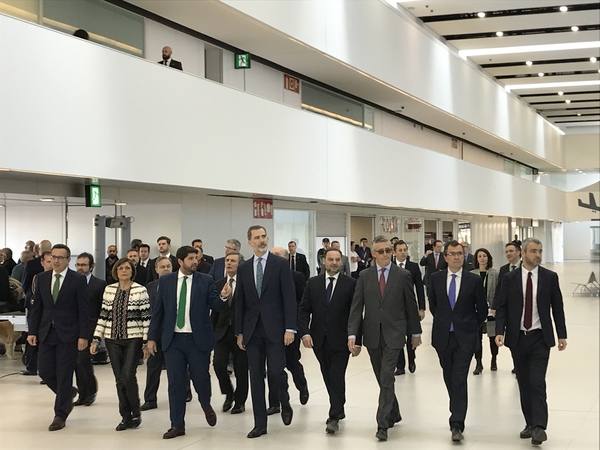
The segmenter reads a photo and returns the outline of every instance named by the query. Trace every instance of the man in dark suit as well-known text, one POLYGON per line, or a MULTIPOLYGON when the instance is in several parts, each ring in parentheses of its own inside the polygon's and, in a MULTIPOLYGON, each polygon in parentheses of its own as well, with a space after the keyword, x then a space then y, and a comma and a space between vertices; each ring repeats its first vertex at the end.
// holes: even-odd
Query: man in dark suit
POLYGON ((163 436, 163 440, 185 435, 186 383, 188 370, 197 393, 208 424, 212 427, 216 425, 217 417, 210 403, 211 390, 209 370, 210 353, 214 345, 214 336, 210 319, 210 310, 219 310, 223 308, 225 299, 220 299, 213 280, 207 275, 196 272, 198 261, 198 254, 192 246, 183 246, 177 250, 178 271, 161 277, 159 281, 158 298, 152 311, 146 355, 155 355, 159 340, 166 360, 169 389, 169 403, 171 427, 163 436))
POLYGON ((504 277, 496 303, 496 344, 500 346, 505 345, 510 348, 515 365, 520 394, 521 407, 526 423, 525 429, 519 434, 522 439, 531 439, 532 445, 538 445, 547 440, 546 430, 548 419, 548 409, 546 399, 546 386, 545 379, 551 347, 555 346, 552 316, 558 337, 558 351, 566 350, 567 344, 567 333, 563 302, 557 274, 540 266, 542 254, 542 244, 538 239, 528 238, 523 241, 522 254, 523 262, 521 267, 512 271, 504 277))
POLYGON ((367 347, 372 367, 380 389, 377 416, 377 427, 376 438, 381 441, 387 440, 387 430, 402 419, 394 389, 394 373, 400 352, 405 344, 406 335, 412 335, 411 345, 415 348, 421 343, 421 328, 411 275, 407 270, 401 269, 391 263, 392 247, 388 239, 383 236, 376 236, 373 241, 374 265, 360 273, 354 294, 348 326, 348 347, 351 352, 355 351, 357 338, 361 325, 363 334, 363 344, 367 347))
POLYGON ((192 247, 195 248, 198 254, 198 266, 196 271, 206 274, 210 274, 211 267, 211 263, 208 262, 209 260, 214 262, 214 259, 211 257, 206 257, 203 253, 202 245, 202 241, 198 239, 193 241, 192 247))
POLYGON ((290 345, 294 340, 297 323, 297 307, 292 274, 287 261, 268 252, 268 241, 266 229, 258 224, 249 228, 247 233, 248 241, 254 252, 253 257, 242 264, 238 270, 238 280, 235 296, 235 329, 238 345, 243 351, 247 349, 255 426, 248 434, 248 438, 255 438, 267 433, 267 416, 264 387, 265 359, 269 376, 273 382, 269 389, 280 393, 281 414, 284 425, 291 424, 293 413, 289 400, 287 381, 284 374, 285 360, 284 346, 290 345))
POLYGON ((368 246, 368 242, 367 238, 360 238, 360 244, 356 251, 359 257, 358 267, 358 271, 360 272, 365 269, 369 267, 373 258, 371 250, 368 246))
POLYGON ((294 241, 290 241, 288 244, 289 257, 288 258, 290 268, 292 272, 297 271, 303 274, 306 281, 310 276, 310 269, 306 259, 306 256, 300 253, 297 253, 297 243, 294 241))
POLYGON ((466 271, 470 271, 469 272, 475 269, 476 265, 475 259, 473 254, 470 253, 470 247, 468 243, 464 242, 462 244, 463 247, 464 257, 463 269, 466 271))
MULTIPOLYGON (((423 283, 421 277, 421 272, 418 265, 410 260, 408 256, 408 244, 402 240, 397 240, 393 245, 394 250, 395 264, 402 269, 406 269, 411 273, 412 279, 416 293, 420 321, 424 320, 426 307, 425 302, 425 296, 423 283)), ((413 336, 407 335, 406 340, 407 344, 406 349, 409 361, 408 366, 410 372, 414 373, 416 369, 416 362, 415 364, 416 354, 415 350, 410 344, 413 336)), ((401 349, 399 354, 398 363, 396 369, 395 375, 401 375, 405 374, 405 363, 404 349, 401 349)))
POLYGON ((41 256, 37 256, 27 263, 24 270, 22 286, 25 294, 31 293, 31 289, 33 278, 36 274, 43 272, 44 270, 42 266, 41 257, 44 253, 51 251, 52 245, 49 240, 42 240, 39 244, 39 250, 38 254, 41 256))
POLYGON ((425 255, 421 258, 420 262, 420 266, 425 267, 425 273, 423 278, 423 282, 428 292, 429 288, 429 280, 432 274, 438 271, 447 269, 447 264, 442 253, 443 245, 442 241, 436 239, 433 244, 433 250, 427 250, 425 255))
MULTIPOLYGON (((172 272, 177 272, 179 268, 179 264, 177 258, 171 254, 171 239, 166 236, 160 236, 157 240, 157 245, 159 253, 159 256, 164 256, 168 257, 171 261, 172 267, 172 272)), ((155 266, 157 258, 149 260, 148 267, 148 281, 156 280, 158 277, 155 266)))
MULTIPOLYGON (((233 238, 227 240, 224 247, 225 251, 225 256, 220 258, 215 259, 213 263, 209 272, 209 276, 210 274, 216 282, 226 277, 225 266, 225 259, 227 255, 234 253, 240 253, 241 250, 241 244, 239 240, 233 238)), ((242 254, 240 254, 240 264, 243 260, 242 254)))
POLYGON ((17 265, 13 258, 13 251, 9 248, 5 248, 0 250, 0 266, 5 269, 8 276, 11 276, 13 268, 17 265))
POLYGON ((140 264, 139 249, 132 248, 127 251, 126 257, 134 264, 135 268, 135 275, 134 282, 146 287, 149 278, 148 269, 144 266, 140 264))
POLYGON ((191 244, 192 246, 193 247, 200 251, 201 255, 200 256, 200 261, 203 261, 207 263, 212 266, 214 263, 214 259, 211 255, 204 254, 203 247, 203 241, 200 239, 194 239, 191 244))
MULTIPOLYGON (((92 273, 94 266, 94 257, 89 253, 82 253, 77 257, 76 264, 77 272, 86 277, 87 291, 87 295, 86 300, 88 303, 87 309, 89 316, 90 325, 88 337, 89 342, 93 339, 93 334, 100 312, 104 290, 106 283, 105 281, 96 277, 92 273)), ((89 406, 94 403, 97 394, 98 384, 93 369, 90 352, 87 348, 78 352, 77 361, 75 372, 79 397, 73 406, 89 406)))
POLYGON ((230 252, 225 258, 226 277, 216 282, 217 291, 222 292, 226 284, 231 287, 225 307, 220 312, 213 312, 211 316, 215 334, 214 369, 219 382, 221 393, 226 396, 222 410, 227 413, 231 408, 231 414, 238 414, 244 411, 248 393, 249 380, 248 369, 248 362, 246 353, 238 347, 234 333, 234 297, 236 286, 237 271, 241 258, 239 253, 230 252), (234 390, 227 368, 230 359, 232 359, 236 382, 236 386, 234 390))
POLYGON ((107 246, 107 257, 105 260, 105 278, 107 284, 112 284, 118 281, 112 277, 112 271, 113 265, 119 260, 117 246, 113 244, 107 246))
MULTIPOLYGON (((307 348, 312 348, 319 363, 322 375, 328 392, 330 405, 326 428, 327 434, 335 434, 339 429, 339 421, 345 418, 345 375, 350 354, 347 343, 348 320, 356 283, 354 279, 340 273, 342 253, 338 250, 330 249, 325 253, 324 272, 319 275, 309 279, 305 289, 299 312, 299 331, 302 336, 303 345, 307 348)), ((362 341, 362 332, 360 328, 356 336, 354 357, 359 354, 362 341)))
POLYGON ((504 278, 507 274, 521 267, 521 249, 518 245, 513 242, 508 242, 510 243, 505 244, 505 256, 508 262, 499 269, 498 279, 494 301, 492 304, 492 310, 495 310, 495 302, 500 290, 501 285, 504 278))
POLYGON ((182 62, 172 59, 172 50, 170 46, 165 46, 162 50, 162 60, 157 63, 159 64, 179 70, 183 70, 182 67, 182 62))
POLYGON ((330 239, 326 237, 322 239, 322 248, 320 248, 317 252, 317 273, 321 273, 322 270, 324 266, 324 257, 325 253, 330 247, 330 239))
POLYGON ((464 259, 463 246, 453 239, 447 243, 444 252, 448 269, 431 273, 429 292, 430 310, 434 318, 432 332, 432 344, 438 355, 450 401, 450 415, 449 423, 453 442, 463 441, 464 424, 467 410, 467 379, 470 364, 475 352, 480 328, 487 316, 488 307, 480 277, 463 269, 464 259))
POLYGON ((77 359, 77 350, 82 351, 87 348, 90 329, 90 315, 88 311, 87 288, 85 277, 69 269, 70 249, 64 244, 55 244, 51 250, 53 270, 38 274, 36 286, 35 301, 28 317, 29 335, 26 339, 31 346, 40 346, 38 356, 39 372, 42 379, 56 395, 54 408, 55 416, 49 427, 49 431, 55 431, 64 428, 65 422, 73 407, 72 402, 73 394, 72 381, 77 359))

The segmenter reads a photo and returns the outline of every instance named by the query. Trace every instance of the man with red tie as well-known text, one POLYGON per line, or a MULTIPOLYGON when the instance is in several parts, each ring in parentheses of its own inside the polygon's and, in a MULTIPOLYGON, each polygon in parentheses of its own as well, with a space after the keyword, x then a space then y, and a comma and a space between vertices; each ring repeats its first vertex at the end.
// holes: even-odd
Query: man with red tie
POLYGON ((540 266, 542 251, 542 244, 538 239, 528 238, 523 241, 522 254, 522 266, 506 274, 496 300, 496 343, 499 347, 505 344, 510 348, 515 366, 520 395, 521 407, 526 423, 525 427, 520 434, 521 439, 531 439, 532 445, 539 445, 547 439, 546 430, 548 419, 548 408, 546 400, 546 391, 545 376, 548 364, 550 350, 555 344, 552 316, 558 337, 558 351, 564 350, 567 345, 567 334, 563 303, 557 274, 540 266))

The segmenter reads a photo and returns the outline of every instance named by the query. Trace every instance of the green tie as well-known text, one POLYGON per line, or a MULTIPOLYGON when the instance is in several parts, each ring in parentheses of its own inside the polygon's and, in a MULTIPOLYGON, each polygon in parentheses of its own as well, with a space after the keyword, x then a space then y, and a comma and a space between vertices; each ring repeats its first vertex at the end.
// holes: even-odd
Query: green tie
POLYGON ((56 304, 60 289, 60 282, 61 274, 55 274, 55 279, 52 290, 52 297, 54 302, 56 304))
POLYGON ((183 328, 185 325, 185 315, 187 295, 187 276, 185 276, 182 283, 180 292, 179 297, 177 317, 177 321, 176 324, 179 329, 183 328))

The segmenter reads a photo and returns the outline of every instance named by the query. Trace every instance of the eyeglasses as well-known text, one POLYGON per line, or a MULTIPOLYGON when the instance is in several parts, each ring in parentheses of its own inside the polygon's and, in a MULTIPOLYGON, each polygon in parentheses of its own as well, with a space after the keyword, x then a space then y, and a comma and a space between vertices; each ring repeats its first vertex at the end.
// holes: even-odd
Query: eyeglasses
POLYGON ((386 254, 390 254, 392 253, 392 249, 390 248, 386 248, 384 249, 374 250, 375 252, 381 255, 386 254))
POLYGON ((62 256, 51 256, 52 260, 59 261, 65 259, 69 258, 68 257, 62 256))
POLYGON ((462 252, 447 252, 446 255, 449 256, 453 257, 464 256, 464 253, 462 252))

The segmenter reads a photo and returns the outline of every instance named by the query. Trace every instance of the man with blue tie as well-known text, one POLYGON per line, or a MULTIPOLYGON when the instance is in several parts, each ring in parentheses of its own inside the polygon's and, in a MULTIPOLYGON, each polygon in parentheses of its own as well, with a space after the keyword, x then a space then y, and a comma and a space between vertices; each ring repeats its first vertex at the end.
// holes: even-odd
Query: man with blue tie
POLYGON ((198 264, 198 252, 192 246, 182 246, 177 252, 178 271, 159 278, 158 298, 153 306, 146 354, 155 355, 159 339, 164 353, 167 368, 169 401, 171 428, 163 435, 163 439, 171 439, 185 434, 185 422, 187 375, 188 369, 208 424, 212 426, 216 425, 217 417, 210 403, 211 391, 209 369, 210 353, 214 346, 214 335, 210 318, 210 310, 220 311, 227 299, 227 291, 220 296, 211 276, 196 272, 198 264))
POLYGON ((430 310, 433 316, 432 345, 437 352, 443 372, 443 377, 449 394, 451 415, 449 421, 453 442, 463 441, 464 424, 467 410, 467 380, 470 364, 475 352, 481 324, 486 320, 488 308, 480 277, 463 269, 464 255, 463 247, 459 242, 452 240, 446 244, 444 254, 448 269, 431 273, 429 294, 430 310))
POLYGON ((267 412, 265 398, 265 360, 267 366, 270 392, 279 392, 279 401, 283 423, 288 426, 291 422, 293 413, 289 400, 287 378, 284 373, 285 361, 285 347, 294 341, 296 331, 297 309, 293 276, 287 260, 268 252, 268 239, 266 229, 258 224, 249 228, 247 233, 248 241, 254 252, 254 256, 239 267, 234 301, 235 305, 235 330, 238 346, 247 351, 255 426, 248 434, 247 438, 255 438, 267 433, 267 412))

